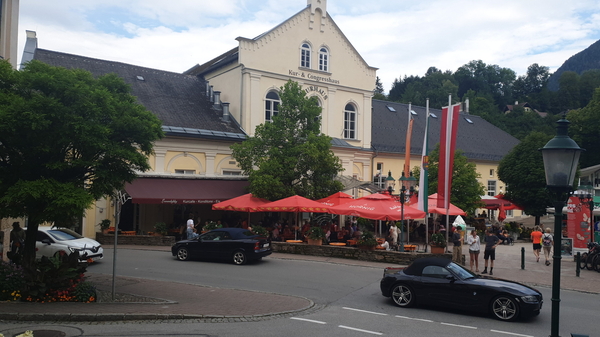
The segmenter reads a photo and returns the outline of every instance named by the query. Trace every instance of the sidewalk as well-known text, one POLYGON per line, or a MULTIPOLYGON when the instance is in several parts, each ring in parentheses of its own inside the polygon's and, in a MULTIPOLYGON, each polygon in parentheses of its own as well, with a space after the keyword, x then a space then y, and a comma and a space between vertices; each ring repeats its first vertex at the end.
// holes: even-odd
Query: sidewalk
MULTIPOLYGON (((116 286, 118 293, 113 302, 112 295, 112 275, 88 273, 89 278, 98 288, 98 302, 94 304, 78 303, 57 303, 47 304, 16 302, 4 302, 0 308, 0 320, 59 321, 91 321, 192 319, 214 321, 248 321, 264 319, 265 317, 289 315, 313 308, 315 303, 305 298, 267 293, 217 288, 133 278, 118 277, 116 286)), ((496 259, 494 269, 494 277, 517 281, 529 285, 550 287, 552 282, 552 266, 545 266, 543 255, 539 264, 535 260, 530 243, 517 243, 513 246, 499 246, 496 250, 496 259), (525 248, 525 269, 521 270, 521 248, 525 248)), ((561 272, 561 289, 596 293, 600 293, 600 274, 594 271, 582 270, 578 278, 575 274, 576 266, 572 259, 564 257, 562 261, 561 272)), ((390 265, 376 262, 361 261, 312 256, 274 253, 268 258, 317 261, 328 263, 367 266, 382 268, 390 265)), ((154 246, 119 246, 120 249, 170 250, 170 247, 154 246)), ((480 270, 483 270, 483 256, 480 255, 480 270)), ((468 254, 467 248, 463 246, 463 253, 468 254)))

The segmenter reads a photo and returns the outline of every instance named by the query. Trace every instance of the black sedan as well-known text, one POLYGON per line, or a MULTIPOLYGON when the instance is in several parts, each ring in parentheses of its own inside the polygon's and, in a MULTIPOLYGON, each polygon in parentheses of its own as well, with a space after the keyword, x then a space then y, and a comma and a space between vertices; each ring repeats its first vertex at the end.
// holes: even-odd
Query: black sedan
POLYGON ((247 229, 237 228, 223 228, 210 231, 201 235, 197 239, 185 240, 179 241, 172 246, 172 253, 178 260, 183 261, 195 258, 210 259, 222 259, 229 260, 238 265, 242 265, 251 260, 257 260, 269 255, 272 253, 270 243, 266 238, 256 235, 247 229))
POLYGON ((406 268, 386 268, 380 284, 382 295, 386 297, 391 297, 394 303, 401 307, 410 307, 418 303, 425 305, 477 312, 491 312, 495 318, 505 321, 509 321, 539 315, 543 302, 542 293, 532 288, 515 282, 477 275, 450 260, 442 258, 422 258, 416 260, 406 268))

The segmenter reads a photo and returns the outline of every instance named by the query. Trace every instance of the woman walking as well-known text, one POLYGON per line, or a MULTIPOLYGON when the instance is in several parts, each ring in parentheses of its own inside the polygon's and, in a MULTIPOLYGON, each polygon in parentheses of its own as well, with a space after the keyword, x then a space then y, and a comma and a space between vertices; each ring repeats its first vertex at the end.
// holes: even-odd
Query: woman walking
POLYGON ((467 244, 469 245, 470 265, 470 270, 473 271, 473 264, 475 264, 476 268, 475 272, 479 273, 478 264, 478 258, 480 250, 480 239, 476 232, 476 230, 472 230, 470 234, 467 239, 467 244))

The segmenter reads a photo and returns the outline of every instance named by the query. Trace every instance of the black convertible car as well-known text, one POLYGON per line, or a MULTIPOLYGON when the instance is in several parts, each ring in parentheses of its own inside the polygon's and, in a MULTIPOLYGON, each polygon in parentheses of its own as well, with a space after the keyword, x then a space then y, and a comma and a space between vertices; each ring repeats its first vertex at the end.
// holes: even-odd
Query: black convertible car
POLYGON ((172 253, 178 260, 183 261, 195 258, 212 259, 223 259, 232 261, 234 264, 241 265, 251 260, 257 260, 269 255, 272 253, 270 243, 266 238, 256 235, 247 229, 237 228, 223 228, 210 231, 201 235, 196 239, 179 241, 172 246, 172 253))
POLYGON ((386 297, 391 297, 394 303, 401 307, 410 307, 418 303, 426 305, 478 312, 491 312, 497 319, 508 321, 539 315, 543 301, 542 294, 533 288, 514 282, 477 275, 450 260, 442 258, 422 258, 416 260, 406 268, 386 268, 380 284, 382 295, 386 297))

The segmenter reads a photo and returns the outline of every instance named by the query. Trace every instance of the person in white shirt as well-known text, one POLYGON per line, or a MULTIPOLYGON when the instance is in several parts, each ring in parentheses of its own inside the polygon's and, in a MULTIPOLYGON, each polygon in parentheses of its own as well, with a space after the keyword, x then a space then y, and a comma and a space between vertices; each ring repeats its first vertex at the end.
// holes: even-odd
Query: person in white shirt
POLYGON ((470 265, 470 270, 473 271, 473 264, 475 264, 476 270, 475 272, 479 273, 478 264, 478 258, 480 250, 480 239, 478 235, 477 234, 476 230, 472 230, 470 234, 467 239, 467 244, 469 245, 470 265))

